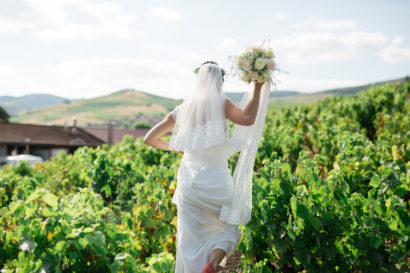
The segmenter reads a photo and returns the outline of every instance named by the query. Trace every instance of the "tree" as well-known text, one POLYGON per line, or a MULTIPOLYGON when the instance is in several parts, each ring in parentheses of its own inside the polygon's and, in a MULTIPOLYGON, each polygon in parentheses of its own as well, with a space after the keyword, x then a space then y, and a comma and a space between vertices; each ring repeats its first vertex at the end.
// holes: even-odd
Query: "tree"
POLYGON ((136 129, 150 129, 152 126, 147 122, 142 122, 144 121, 135 123, 133 127, 136 129))
POLYGON ((10 116, 4 108, 0 106, 0 122, 4 122, 8 123, 9 121, 10 116))

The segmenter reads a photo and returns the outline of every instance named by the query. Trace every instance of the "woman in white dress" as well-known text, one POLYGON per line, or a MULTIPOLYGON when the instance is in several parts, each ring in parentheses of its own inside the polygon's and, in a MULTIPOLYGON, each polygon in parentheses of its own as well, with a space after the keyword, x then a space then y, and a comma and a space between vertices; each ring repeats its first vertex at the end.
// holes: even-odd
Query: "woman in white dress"
POLYGON ((228 158, 238 149, 229 138, 229 120, 239 125, 250 126, 254 124, 258 111, 262 83, 255 82, 253 92, 246 106, 242 109, 236 105, 222 93, 223 77, 221 68, 214 62, 208 61, 201 65, 197 74, 196 88, 187 98, 160 122, 148 132, 144 139, 144 144, 152 146, 159 149, 180 152, 183 156, 178 171, 176 192, 173 197, 173 201, 177 206, 178 215, 176 245, 176 260, 175 273, 182 273, 213 272, 223 259, 235 250, 241 235, 238 225, 239 221, 226 221, 233 216, 226 212, 225 217, 221 217, 222 208, 231 205, 235 194, 234 187, 234 182, 228 166, 228 158), (169 143, 160 137, 172 131, 171 139, 169 143))

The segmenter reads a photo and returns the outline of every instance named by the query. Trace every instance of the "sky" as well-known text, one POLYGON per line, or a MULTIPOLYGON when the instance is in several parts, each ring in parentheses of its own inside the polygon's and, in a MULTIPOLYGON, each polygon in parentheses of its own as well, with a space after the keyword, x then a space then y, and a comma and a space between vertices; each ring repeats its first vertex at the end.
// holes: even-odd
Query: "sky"
MULTIPOLYGON (((192 70, 207 60, 215 60, 229 73, 231 65, 230 56, 238 55, 246 46, 268 41, 274 52, 278 67, 287 73, 276 73, 277 83, 276 90, 294 90, 307 93, 333 88, 352 86, 403 77, 410 74, 410 0, 358 0, 262 1, 216 0, 200 1, 76 0, 2 0, 0 11, 0 95, 18 96, 35 93, 47 93, 72 99, 96 97, 129 88, 171 98, 183 98, 194 86, 195 76, 192 70)), ((224 91, 247 91, 252 87, 231 74, 225 78, 224 91)))

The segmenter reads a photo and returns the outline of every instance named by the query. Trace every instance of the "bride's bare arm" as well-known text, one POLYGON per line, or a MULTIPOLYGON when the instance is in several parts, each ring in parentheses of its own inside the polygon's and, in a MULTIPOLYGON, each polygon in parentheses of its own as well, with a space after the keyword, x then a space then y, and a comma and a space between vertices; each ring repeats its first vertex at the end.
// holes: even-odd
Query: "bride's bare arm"
POLYGON ((257 112, 259 105, 261 87, 262 87, 263 83, 258 83, 254 82, 254 90, 251 98, 247 105, 242 109, 234 104, 230 99, 226 99, 226 117, 231 120, 231 121, 240 125, 248 125, 248 126, 253 124, 256 118, 257 112))
MULTIPOLYGON (((160 149, 170 151, 176 151, 174 150, 170 150, 169 147, 169 143, 163 139, 161 137, 167 133, 172 131, 174 127, 175 123, 174 118, 173 120, 172 116, 170 112, 163 120, 156 125, 145 135, 144 140, 144 144, 160 149)), ((183 154, 183 151, 179 153, 183 154)))

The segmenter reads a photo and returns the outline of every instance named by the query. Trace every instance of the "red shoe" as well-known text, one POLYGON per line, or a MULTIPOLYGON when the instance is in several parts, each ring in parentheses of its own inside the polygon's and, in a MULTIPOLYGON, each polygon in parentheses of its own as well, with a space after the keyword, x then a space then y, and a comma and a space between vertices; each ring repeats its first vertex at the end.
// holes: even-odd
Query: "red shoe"
POLYGON ((202 271, 202 273, 216 273, 213 267, 212 268, 212 264, 208 262, 205 266, 202 271))

